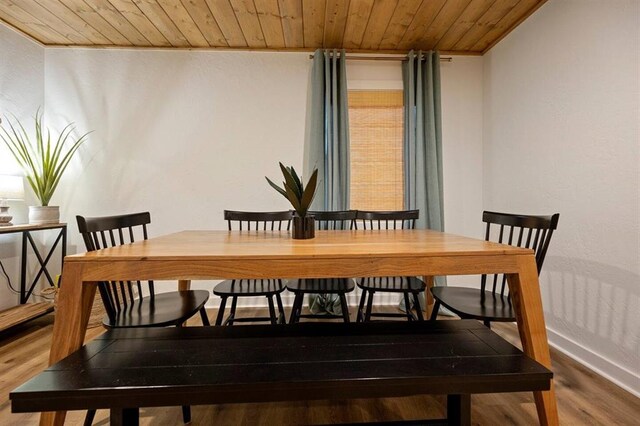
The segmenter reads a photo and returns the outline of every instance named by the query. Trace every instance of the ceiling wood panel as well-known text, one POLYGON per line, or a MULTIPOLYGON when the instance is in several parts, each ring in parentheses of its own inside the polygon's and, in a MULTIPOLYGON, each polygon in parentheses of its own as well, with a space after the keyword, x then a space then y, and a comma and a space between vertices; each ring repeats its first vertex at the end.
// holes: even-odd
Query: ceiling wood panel
POLYGON ((326 0, 318 0, 313 2, 305 1, 303 4, 303 19, 304 43, 304 47, 313 49, 323 46, 324 34, 324 27, 326 7, 326 0))
POLYGON ((351 0, 348 12, 347 22, 343 39, 343 47, 347 49, 352 49, 357 48, 361 45, 371 12, 372 12, 374 1, 372 0, 351 0))
POLYGON ((454 50, 463 51, 470 51, 474 44, 480 39, 489 31, 517 4, 519 0, 496 0, 491 6, 474 24, 462 37, 454 46, 454 50))
POLYGON ((84 2, 79 2, 76 0, 60 0, 60 3, 64 5, 81 18, 88 24, 110 40, 112 45, 121 46, 128 46, 133 44, 124 36, 110 23, 92 8, 84 2))
POLYGON ((409 50, 437 50, 452 54, 483 54, 540 7, 547 0, 0 0, 0 21, 20 31, 45 45, 113 47, 210 48, 237 49, 314 50, 318 48, 343 48, 353 52, 403 53, 409 50))
POLYGON ((397 4, 397 0, 375 0, 372 9, 367 26, 362 41, 360 48, 366 50, 373 50, 377 49, 381 42, 388 25, 394 13, 397 4))
POLYGON ((302 0, 279 0, 279 7, 281 14, 281 19, 286 46, 304 47, 303 15, 302 12, 302 0))
POLYGON ((109 0, 112 4, 126 20, 142 34, 144 38, 148 40, 153 46, 169 46, 173 45, 168 40, 168 38, 173 39, 172 35, 168 35, 167 39, 150 20, 149 16, 142 11, 132 0, 109 0))
POLYGON ((341 0, 327 0, 325 13, 324 36, 324 47, 329 48, 339 48, 342 46, 342 42, 348 15, 349 1, 341 0))
POLYGON ((0 0, 0 12, 2 20, 20 31, 38 40, 52 40, 52 44, 67 44, 72 42, 59 33, 18 7, 9 0, 0 0))
POLYGON ((420 7, 422 2, 417 1, 413 2, 405 2, 399 1, 396 7, 382 38, 379 48, 384 50, 389 49, 394 49, 403 37, 414 17, 420 7))
MULTIPOLYGON (((122 13, 118 10, 107 0, 85 0, 83 1, 87 4, 103 18, 111 24, 125 37, 129 40, 132 45, 144 47, 145 46, 152 46, 152 44, 126 19, 122 13)), ((73 0, 74 3, 81 3, 82 0, 73 0)))
POLYGON ((231 5, 228 0, 206 0, 209 7, 227 42, 228 46, 238 48, 247 47, 247 42, 238 22, 238 20, 231 5))
POLYGON ((398 46, 402 49, 408 49, 419 48, 423 45, 417 44, 423 37, 426 31, 431 27, 434 20, 447 1, 448 0, 432 0, 423 2, 417 11, 401 40, 399 41, 398 46))
POLYGON ((89 35, 86 36, 81 33, 81 29, 75 30, 72 25, 63 21, 62 17, 58 17, 42 6, 34 0, 11 0, 13 4, 51 28, 55 29, 58 33, 62 34, 66 39, 70 40, 74 43, 85 44, 94 44, 89 35))
POLYGON ((267 47, 276 49, 285 47, 284 35, 283 30, 283 25, 277 0, 254 0, 254 2, 260 23, 267 47))
POLYGON ((229 46, 211 11, 204 0, 183 0, 183 4, 210 46, 229 46))
POLYGON ((232 0, 230 2, 248 46, 252 48, 266 48, 265 38, 262 31, 253 0, 232 0))

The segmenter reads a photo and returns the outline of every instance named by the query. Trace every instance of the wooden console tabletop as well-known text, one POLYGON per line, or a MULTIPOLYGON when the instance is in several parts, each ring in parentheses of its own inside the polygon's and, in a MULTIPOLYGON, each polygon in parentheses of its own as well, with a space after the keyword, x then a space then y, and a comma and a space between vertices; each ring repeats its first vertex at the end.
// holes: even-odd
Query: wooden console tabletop
MULTIPOLYGON (((353 277, 414 275, 419 276, 506 273, 517 316, 518 326, 525 354, 547 367, 551 366, 536 266, 533 251, 429 230, 360 230, 355 231, 317 231, 316 238, 309 240, 292 240, 288 232, 214 231, 185 231, 132 244, 66 257, 50 356, 50 366, 78 349, 83 343, 87 324, 96 290, 96 282, 103 280, 174 279, 185 281, 192 279, 353 277)), ((550 390, 534 392, 540 424, 558 425, 558 416, 554 389, 552 382, 550 390)), ((64 412, 42 414, 41 424, 63 424, 64 412)))

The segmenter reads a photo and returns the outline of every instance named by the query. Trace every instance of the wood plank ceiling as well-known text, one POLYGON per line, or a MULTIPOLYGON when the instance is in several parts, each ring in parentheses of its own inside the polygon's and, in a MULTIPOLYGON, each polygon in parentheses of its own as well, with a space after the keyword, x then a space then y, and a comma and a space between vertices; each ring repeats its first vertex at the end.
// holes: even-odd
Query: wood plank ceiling
POLYGON ((144 47, 309 50, 320 48, 343 48, 353 52, 405 52, 411 49, 434 50, 455 54, 483 54, 543 4, 547 0, 0 0, 0 20, 47 46, 144 47))

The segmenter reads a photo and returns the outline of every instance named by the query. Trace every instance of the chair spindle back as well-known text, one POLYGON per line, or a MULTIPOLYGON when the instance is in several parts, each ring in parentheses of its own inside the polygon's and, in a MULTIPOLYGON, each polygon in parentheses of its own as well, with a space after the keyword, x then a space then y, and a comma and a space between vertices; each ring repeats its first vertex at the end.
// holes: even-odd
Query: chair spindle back
POLYGON ((254 230, 258 231, 275 230, 289 230, 293 215, 292 211, 257 212, 240 211, 236 211, 224 210, 224 218, 228 224, 228 230, 233 230, 235 224, 235 229, 240 230, 254 230))
POLYGON ((344 211, 310 211, 309 214, 313 215, 315 218, 316 225, 319 230, 349 230, 354 229, 354 226, 357 213, 355 210, 348 210, 344 211))
MULTIPOLYGON (((132 243, 138 241, 148 239, 147 226, 151 221, 149 212, 124 215, 88 218, 81 216, 76 216, 79 231, 83 238, 87 251, 93 251, 132 243)), ((135 304, 136 296, 133 291, 135 285, 138 295, 142 296, 142 285, 140 281, 133 282, 128 281, 100 282, 98 286, 108 316, 113 320, 118 312, 130 308, 135 304)), ((155 294, 153 281, 148 281, 148 289, 151 296, 155 294)))
POLYGON ((355 226, 356 229, 372 230, 393 229, 414 229, 416 225, 416 222, 419 217, 419 210, 389 211, 364 211, 358 210, 356 215, 355 226))
MULTIPOLYGON (((557 228, 559 217, 557 213, 551 216, 520 215, 485 211, 483 215, 483 220, 486 224, 485 231, 485 240, 534 250, 538 273, 540 273, 553 233, 557 228)), ((494 274, 491 280, 487 275, 482 275, 481 282, 481 289, 483 296, 486 289, 487 282, 491 281, 491 293, 506 296, 508 288, 505 274, 494 274)))

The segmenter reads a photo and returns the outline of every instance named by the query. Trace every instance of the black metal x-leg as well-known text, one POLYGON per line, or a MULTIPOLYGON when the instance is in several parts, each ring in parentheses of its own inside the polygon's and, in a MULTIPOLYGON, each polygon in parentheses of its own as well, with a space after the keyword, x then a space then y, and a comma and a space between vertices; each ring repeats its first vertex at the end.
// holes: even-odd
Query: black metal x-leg
POLYGON ((67 229, 66 225, 60 225, 58 234, 52 246, 44 258, 42 256, 35 243, 31 234, 32 230, 23 230, 22 235, 21 277, 20 290, 20 303, 23 304, 27 303, 40 277, 44 274, 50 285, 54 286, 55 282, 48 270, 47 266, 59 243, 62 242, 61 247, 61 260, 66 256, 67 236, 67 229), (39 263, 39 269, 32 282, 27 286, 27 247, 30 246, 39 263))

